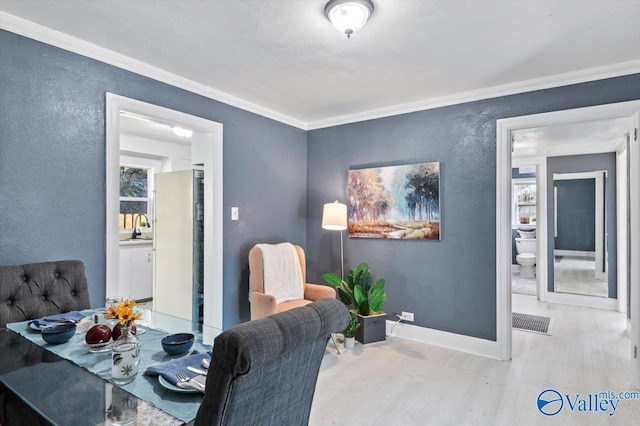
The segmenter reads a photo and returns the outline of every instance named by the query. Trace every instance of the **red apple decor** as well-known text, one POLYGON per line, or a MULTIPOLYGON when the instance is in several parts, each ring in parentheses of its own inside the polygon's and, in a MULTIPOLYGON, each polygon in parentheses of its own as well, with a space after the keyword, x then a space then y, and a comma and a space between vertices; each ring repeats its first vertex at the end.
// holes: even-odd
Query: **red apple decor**
POLYGON ((111 338, 112 334, 110 327, 104 324, 98 324, 91 327, 88 331, 85 337, 86 343, 92 345, 104 343, 108 342, 111 338))
MULTIPOLYGON (((115 341, 121 336, 121 334, 122 324, 118 322, 114 328, 113 329, 111 336, 114 342, 115 341)), ((137 331, 136 325, 132 325, 130 329, 131 334, 136 335, 137 331)))

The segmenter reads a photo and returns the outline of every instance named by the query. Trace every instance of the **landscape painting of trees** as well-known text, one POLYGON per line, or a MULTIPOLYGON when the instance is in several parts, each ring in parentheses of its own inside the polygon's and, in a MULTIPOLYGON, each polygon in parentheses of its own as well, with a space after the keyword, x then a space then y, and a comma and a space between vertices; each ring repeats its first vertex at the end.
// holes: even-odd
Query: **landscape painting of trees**
POLYGON ((439 162, 427 163, 349 170, 348 175, 348 223, 349 237, 440 240, 440 183, 439 162))

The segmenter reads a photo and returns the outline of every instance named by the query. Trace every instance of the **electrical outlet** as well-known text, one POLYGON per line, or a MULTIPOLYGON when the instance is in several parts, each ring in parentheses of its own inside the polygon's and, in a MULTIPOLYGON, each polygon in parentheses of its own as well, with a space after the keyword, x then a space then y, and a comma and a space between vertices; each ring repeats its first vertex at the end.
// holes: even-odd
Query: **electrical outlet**
POLYGON ((233 221, 237 221, 239 218, 239 211, 238 207, 232 207, 231 210, 231 220, 233 221))
POLYGON ((414 320, 414 314, 415 313, 402 311, 401 315, 401 319, 407 321, 413 322, 414 320))

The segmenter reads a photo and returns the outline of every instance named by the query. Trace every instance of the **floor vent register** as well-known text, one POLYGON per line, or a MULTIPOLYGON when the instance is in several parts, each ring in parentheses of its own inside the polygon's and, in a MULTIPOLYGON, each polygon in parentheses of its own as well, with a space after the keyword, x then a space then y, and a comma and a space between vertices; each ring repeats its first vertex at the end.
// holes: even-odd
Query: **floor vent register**
POLYGON ((527 314, 517 313, 513 312, 512 315, 512 328, 517 330, 530 332, 547 335, 551 335, 552 321, 551 317, 540 316, 527 314))

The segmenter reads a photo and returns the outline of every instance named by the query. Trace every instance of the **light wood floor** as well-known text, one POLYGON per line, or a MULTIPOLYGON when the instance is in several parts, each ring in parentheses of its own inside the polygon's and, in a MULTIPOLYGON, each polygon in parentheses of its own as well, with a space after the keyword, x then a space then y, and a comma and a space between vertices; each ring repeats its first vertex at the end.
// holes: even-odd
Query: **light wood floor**
POLYGON ((495 360, 392 337, 385 342, 366 345, 356 344, 355 348, 337 355, 330 344, 323 360, 311 414, 310 425, 428 425, 432 424, 533 425, 640 425, 640 400, 621 401, 614 416, 601 413, 573 413, 566 407, 554 417, 543 416, 536 408, 536 400, 541 391, 550 388, 573 395, 610 391, 633 391, 630 356, 630 341, 624 332, 625 316, 615 312, 572 306, 540 303, 534 296, 513 295, 513 311, 552 316, 554 323, 551 336, 513 331, 513 360, 509 362, 495 360))
POLYGON ((511 281, 512 287, 512 293, 530 295, 536 296, 537 292, 537 283, 536 278, 521 278, 519 271, 512 270, 512 277, 511 281))
POLYGON ((590 295, 607 298, 608 294, 608 285, 606 280, 596 280, 595 275, 595 260, 587 258, 565 256, 557 259, 554 263, 554 287, 556 292, 590 295))

